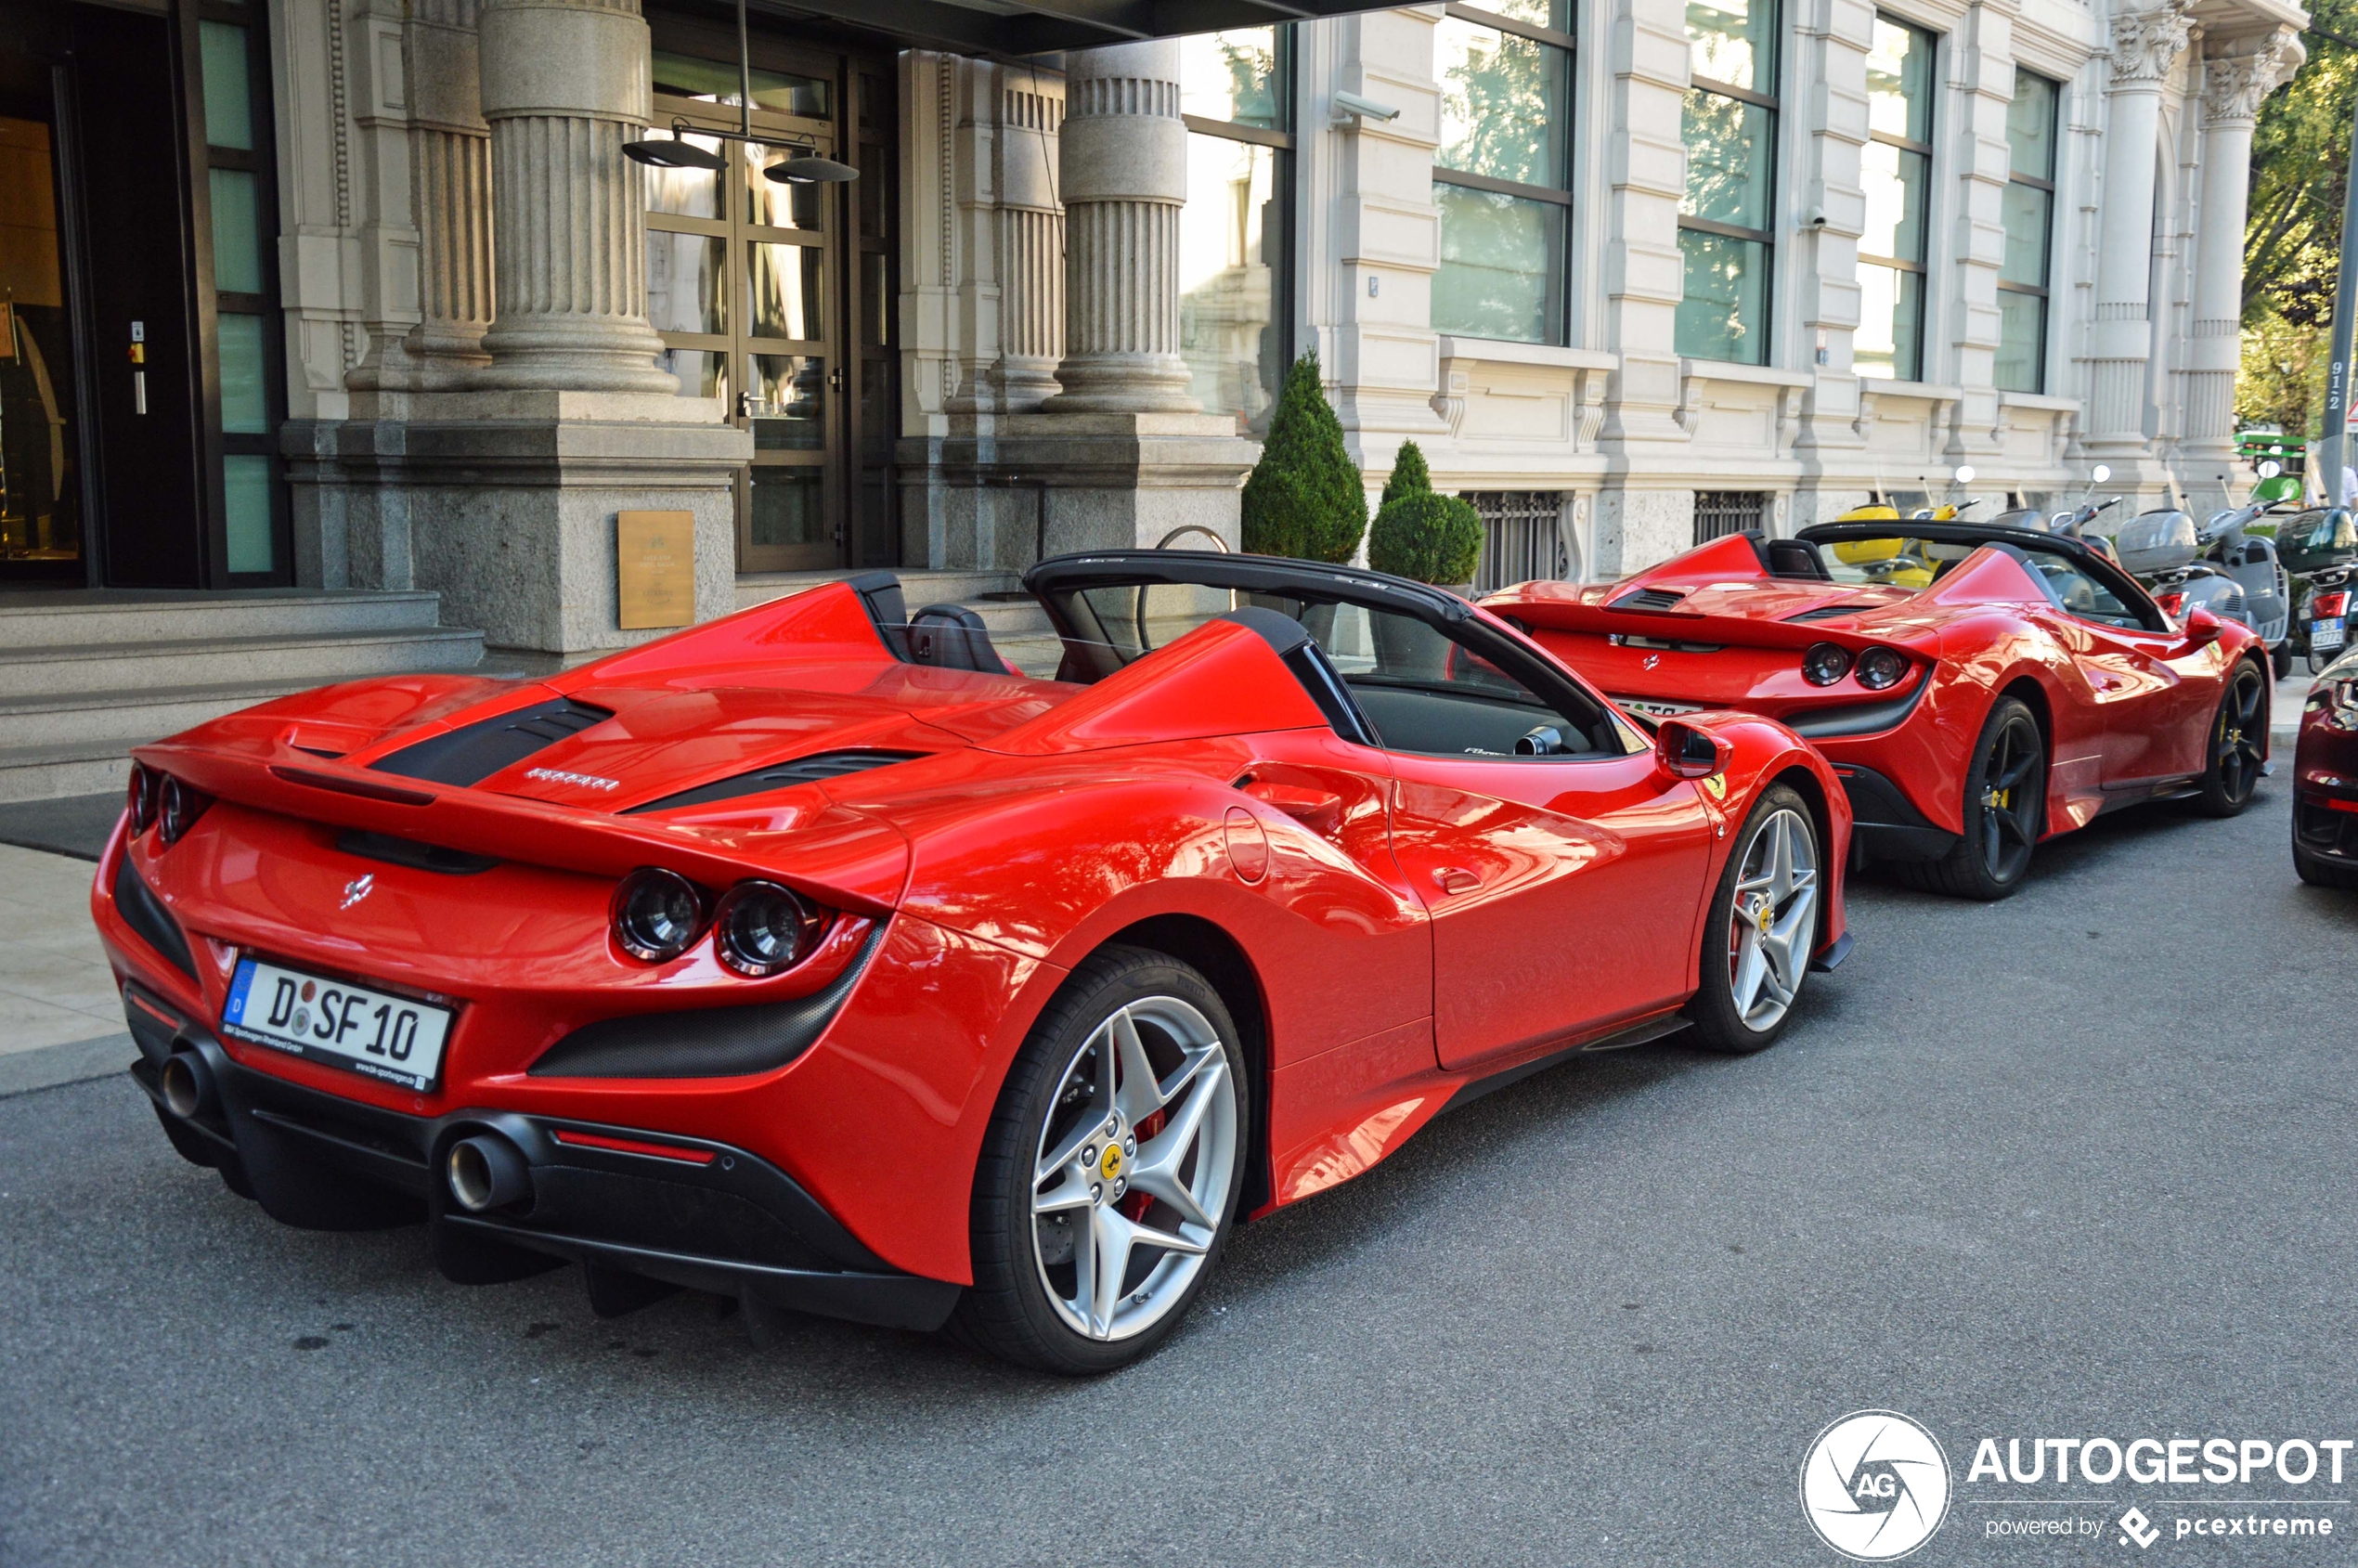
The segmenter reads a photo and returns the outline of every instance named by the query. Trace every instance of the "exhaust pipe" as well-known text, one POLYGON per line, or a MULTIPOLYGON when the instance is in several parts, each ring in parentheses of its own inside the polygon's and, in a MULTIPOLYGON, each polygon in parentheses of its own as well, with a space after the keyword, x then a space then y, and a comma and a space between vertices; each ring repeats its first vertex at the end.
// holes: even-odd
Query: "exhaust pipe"
POLYGON ((445 1161, 446 1183, 452 1199, 463 1210, 473 1213, 508 1207, 529 1198, 533 1189, 529 1168, 521 1151, 508 1138, 486 1131, 461 1139, 451 1146, 445 1161))
POLYGON ((160 1087, 166 1106, 177 1118, 191 1120, 213 1110, 219 1102, 213 1072, 196 1050, 183 1048, 173 1053, 160 1072, 160 1087))

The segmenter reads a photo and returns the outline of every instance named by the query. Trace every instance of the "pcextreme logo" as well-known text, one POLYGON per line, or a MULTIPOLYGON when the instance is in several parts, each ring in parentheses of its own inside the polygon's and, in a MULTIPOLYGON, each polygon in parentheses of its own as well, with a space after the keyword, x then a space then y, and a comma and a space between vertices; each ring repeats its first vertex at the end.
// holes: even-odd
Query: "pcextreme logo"
POLYGON ((1943 1449, 1929 1431, 1901 1412, 1866 1409, 1841 1418, 1825 1428, 1807 1448, 1800 1472, 1800 1497, 1806 1517, 1827 1546, 1856 1562, 1886 1562, 1905 1557, 1932 1537, 1945 1519, 1950 1504, 1950 1475, 1943 1449))

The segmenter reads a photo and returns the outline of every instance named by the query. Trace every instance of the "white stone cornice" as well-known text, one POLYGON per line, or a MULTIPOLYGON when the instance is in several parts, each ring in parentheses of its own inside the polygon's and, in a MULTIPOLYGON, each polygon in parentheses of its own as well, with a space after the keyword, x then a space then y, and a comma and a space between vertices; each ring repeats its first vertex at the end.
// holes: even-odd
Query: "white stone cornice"
POLYGON ((2111 76, 2113 85, 2157 84, 2168 77, 2194 36, 2194 22, 2183 0, 2166 0, 2159 6, 2114 13, 2111 19, 2111 76))
POLYGON ((2277 87, 2289 80, 2306 59, 2306 50, 2290 30, 2282 30, 2262 40, 2251 51, 2206 60, 2203 97, 2206 124, 2255 122, 2261 103, 2277 87))

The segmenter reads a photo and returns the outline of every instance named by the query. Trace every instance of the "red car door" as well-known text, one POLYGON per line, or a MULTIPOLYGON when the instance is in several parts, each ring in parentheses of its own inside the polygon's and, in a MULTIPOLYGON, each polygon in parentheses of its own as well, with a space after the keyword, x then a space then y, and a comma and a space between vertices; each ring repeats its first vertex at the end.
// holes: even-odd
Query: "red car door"
POLYGON ((2107 789, 2202 771, 2209 718, 2218 700, 2222 658, 2215 644, 2191 645, 2180 631, 2145 627, 2136 610, 2094 577, 2061 552, 2030 551, 2030 561, 2057 602, 2050 615, 2060 644, 2067 649, 2102 719, 2103 784, 2107 789))
POLYGON ((1393 849, 1403 870, 1432 913, 1434 1028, 1442 1066, 1458 1070, 1536 1043, 1603 1027, 1674 1004, 1694 987, 1692 947, 1717 818, 1693 784, 1666 774, 1650 753, 1587 758, 1477 758, 1394 753, 1393 849))

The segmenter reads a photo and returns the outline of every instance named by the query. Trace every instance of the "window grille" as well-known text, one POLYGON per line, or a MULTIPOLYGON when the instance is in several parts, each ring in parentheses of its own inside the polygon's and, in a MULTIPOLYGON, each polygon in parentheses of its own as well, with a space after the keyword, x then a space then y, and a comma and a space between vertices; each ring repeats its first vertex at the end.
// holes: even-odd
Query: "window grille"
POLYGON ((1475 576, 1476 593, 1488 593, 1513 583, 1537 579, 1557 579, 1569 576, 1570 564, 1560 525, 1564 498, 1561 492, 1485 491, 1467 493, 1464 498, 1473 505, 1483 523, 1483 543, 1475 576))
POLYGON ((1693 541, 1699 545, 1748 529, 1765 531, 1767 493, 1753 491, 1696 491, 1693 541))

